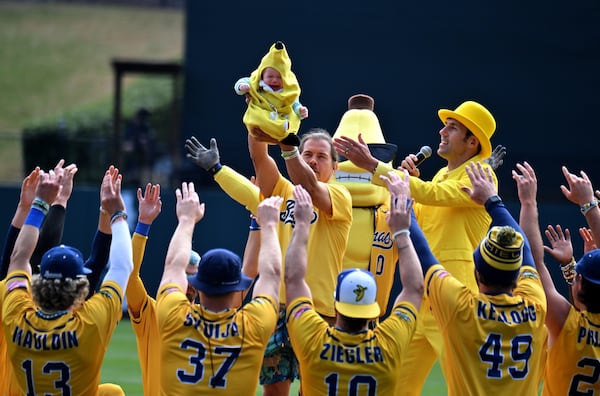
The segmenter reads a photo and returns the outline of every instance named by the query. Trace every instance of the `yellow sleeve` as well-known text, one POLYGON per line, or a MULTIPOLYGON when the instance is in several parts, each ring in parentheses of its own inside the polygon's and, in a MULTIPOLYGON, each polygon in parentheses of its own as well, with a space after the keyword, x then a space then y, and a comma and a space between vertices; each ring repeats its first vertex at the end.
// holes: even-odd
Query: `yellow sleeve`
POLYGON ((257 208, 260 201, 260 197, 259 188, 253 184, 250 180, 237 172, 228 166, 222 166, 221 170, 215 174, 214 178, 224 192, 237 202, 245 206, 246 209, 256 215, 257 208))
POLYGON ((138 316, 147 297, 147 292, 140 276, 140 270, 144 255, 146 244, 148 237, 134 232, 132 239, 133 262, 134 267, 129 279, 126 290, 126 295, 128 308, 135 318, 138 316))

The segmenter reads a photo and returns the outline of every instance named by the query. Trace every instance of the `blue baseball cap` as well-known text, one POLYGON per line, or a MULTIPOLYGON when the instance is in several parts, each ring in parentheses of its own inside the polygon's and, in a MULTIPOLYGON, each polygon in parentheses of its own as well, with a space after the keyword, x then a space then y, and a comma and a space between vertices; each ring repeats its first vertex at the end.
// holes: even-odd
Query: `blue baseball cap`
POLYGON ((40 276, 45 279, 64 279, 68 278, 73 279, 84 276, 91 273, 93 271, 85 267, 82 253, 77 249, 73 247, 64 245, 60 245, 50 249, 42 256, 40 266, 40 276))
POLYGON ((253 280, 241 272, 242 266, 242 261, 238 255, 226 249, 211 249, 203 255, 196 274, 188 277, 188 281, 194 288, 203 292, 209 295, 219 295, 228 293, 234 291, 239 291, 247 289, 251 284, 253 280))
POLYGON ((583 278, 592 283, 600 285, 600 249, 596 249, 588 252, 584 254, 582 258, 578 261, 575 267, 576 273, 581 274, 583 278))

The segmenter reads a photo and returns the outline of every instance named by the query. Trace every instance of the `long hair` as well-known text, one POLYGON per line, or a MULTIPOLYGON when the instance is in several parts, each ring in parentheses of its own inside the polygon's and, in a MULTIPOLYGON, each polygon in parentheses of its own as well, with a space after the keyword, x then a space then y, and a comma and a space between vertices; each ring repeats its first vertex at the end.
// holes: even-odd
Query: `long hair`
POLYGON ((38 306, 43 310, 48 311, 54 311, 67 310, 73 307, 77 307, 84 302, 89 290, 89 282, 86 277, 82 277, 75 279, 47 279, 43 278, 39 275, 34 275, 32 279, 31 289, 34 302, 38 306))

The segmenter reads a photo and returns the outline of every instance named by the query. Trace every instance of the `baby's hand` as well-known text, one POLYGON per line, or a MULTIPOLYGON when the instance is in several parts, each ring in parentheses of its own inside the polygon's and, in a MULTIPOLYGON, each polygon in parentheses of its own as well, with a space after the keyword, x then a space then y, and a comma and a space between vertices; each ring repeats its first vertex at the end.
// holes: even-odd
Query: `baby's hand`
POLYGON ((248 92, 250 87, 249 84, 243 83, 241 84, 239 84, 238 89, 242 92, 248 92))
POLYGON ((300 106, 302 107, 299 107, 300 118, 303 119, 309 118, 308 117, 308 108, 304 106, 300 106))

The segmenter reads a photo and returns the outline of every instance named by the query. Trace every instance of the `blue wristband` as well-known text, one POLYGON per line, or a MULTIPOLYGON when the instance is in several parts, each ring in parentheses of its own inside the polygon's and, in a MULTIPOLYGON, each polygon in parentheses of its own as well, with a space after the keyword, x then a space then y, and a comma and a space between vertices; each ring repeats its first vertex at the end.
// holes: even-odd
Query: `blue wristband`
POLYGON ((220 162, 217 162, 213 167, 208 170, 209 173, 214 176, 215 174, 221 170, 222 166, 220 162))
POLYGON ((146 224, 138 221, 136 226, 135 233, 137 233, 141 235, 148 236, 150 227, 150 224, 146 224))
POLYGON ((252 231, 259 230, 261 229, 259 224, 257 222, 255 217, 251 217, 249 229, 252 231))
POLYGON ((24 223, 24 225, 31 225, 39 229, 41 226, 45 218, 45 213, 39 208, 35 207, 31 207, 31 208, 27 217, 24 223))

